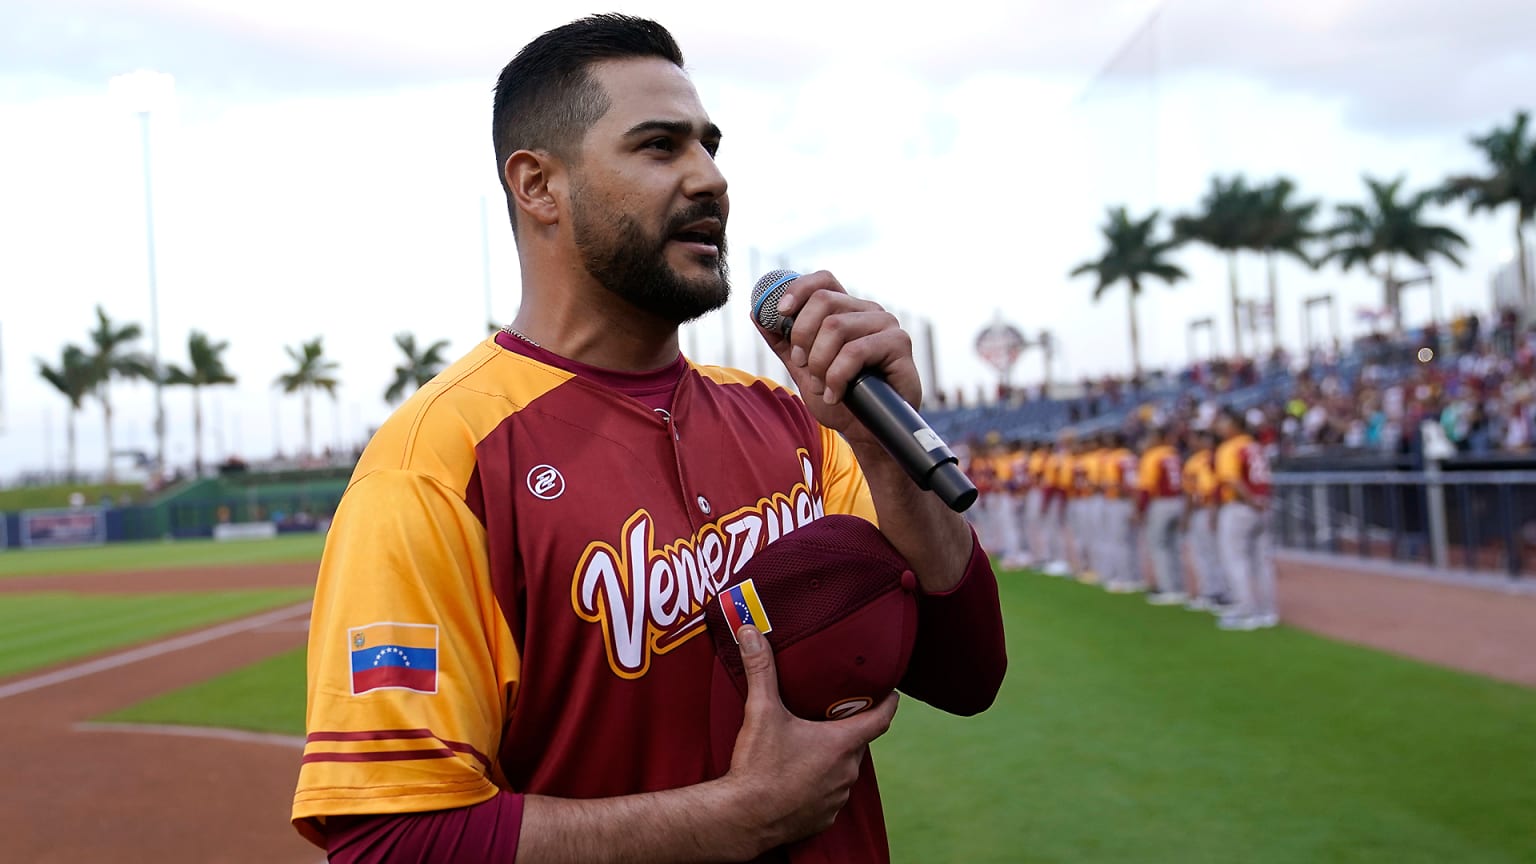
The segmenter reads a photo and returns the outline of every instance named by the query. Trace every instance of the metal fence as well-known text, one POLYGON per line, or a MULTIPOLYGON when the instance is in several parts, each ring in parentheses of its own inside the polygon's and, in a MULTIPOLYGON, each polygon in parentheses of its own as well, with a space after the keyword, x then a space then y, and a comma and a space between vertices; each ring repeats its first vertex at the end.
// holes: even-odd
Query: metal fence
POLYGON ((1282 472, 1275 474, 1275 535, 1279 546, 1420 564, 1446 570, 1501 572, 1515 579, 1536 570, 1536 471, 1442 471, 1433 465, 1426 471, 1366 471, 1282 472))

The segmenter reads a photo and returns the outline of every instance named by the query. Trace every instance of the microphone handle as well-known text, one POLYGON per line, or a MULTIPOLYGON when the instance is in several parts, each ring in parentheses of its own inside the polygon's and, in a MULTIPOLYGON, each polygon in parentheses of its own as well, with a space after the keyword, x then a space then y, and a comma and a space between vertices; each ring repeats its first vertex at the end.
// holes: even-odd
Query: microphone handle
POLYGON ((963 512, 974 503, 978 495, 977 488, 959 467, 958 458, 912 407, 877 373, 867 369, 854 378, 842 399, 850 410, 876 437, 921 489, 934 492, 955 512, 963 512))

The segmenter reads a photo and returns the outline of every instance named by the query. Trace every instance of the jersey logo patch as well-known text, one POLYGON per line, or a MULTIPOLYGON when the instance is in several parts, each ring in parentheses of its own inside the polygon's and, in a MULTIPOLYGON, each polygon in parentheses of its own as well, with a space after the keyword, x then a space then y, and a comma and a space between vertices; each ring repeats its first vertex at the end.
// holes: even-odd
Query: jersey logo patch
POLYGON ((438 651, 438 627, 434 625, 390 622, 377 622, 348 630, 352 694, 356 696, 375 690, 401 690, 429 694, 437 693, 438 651))
POLYGON ((725 618, 729 625, 734 640, 740 627, 750 624, 764 634, 771 632, 772 626, 751 578, 721 592, 718 600, 725 618))
POLYGON ((528 488, 533 495, 544 500, 552 500, 559 497, 565 490, 565 481, 560 472, 552 466, 545 464, 541 464, 533 467, 529 472, 526 479, 528 488))

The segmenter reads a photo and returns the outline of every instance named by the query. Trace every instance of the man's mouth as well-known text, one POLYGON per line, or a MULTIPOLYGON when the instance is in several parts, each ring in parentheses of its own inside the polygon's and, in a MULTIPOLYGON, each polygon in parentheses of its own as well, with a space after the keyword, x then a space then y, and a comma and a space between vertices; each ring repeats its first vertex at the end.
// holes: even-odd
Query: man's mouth
POLYGON ((671 235, 671 240, 693 247, 695 252, 702 254, 718 254, 724 227, 716 219, 706 219, 685 226, 671 235))

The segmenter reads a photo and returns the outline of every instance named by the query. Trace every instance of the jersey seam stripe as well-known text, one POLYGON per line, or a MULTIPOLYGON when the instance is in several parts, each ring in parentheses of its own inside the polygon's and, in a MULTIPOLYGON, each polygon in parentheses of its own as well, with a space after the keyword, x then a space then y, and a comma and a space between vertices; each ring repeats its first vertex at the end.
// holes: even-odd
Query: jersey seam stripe
POLYGON ((306 742, 346 742, 433 739, 439 741, 446 748, 471 755, 487 767, 491 767, 491 760, 471 744, 443 738, 433 733, 430 729, 420 728, 416 729, 376 730, 357 732, 314 732, 307 735, 306 742))
POLYGON ((318 762, 367 762, 390 761, 414 761, 457 757, 457 752, 447 747, 410 750, 388 750, 368 752, 350 752, 322 751, 307 753, 301 759, 302 765, 318 762))
MULTIPOLYGON (((480 361, 472 364, 452 380, 444 382, 437 391, 429 396, 418 410, 409 427, 402 451, 400 468, 405 469, 410 465, 418 438, 418 434, 428 412, 443 395, 459 386, 468 377, 484 368, 496 359, 498 353, 506 353, 499 347, 488 340, 480 345, 484 355, 480 361)), ((479 392, 467 387, 461 387, 470 392, 479 392)), ((506 401, 515 406, 515 403, 503 396, 506 401)))

